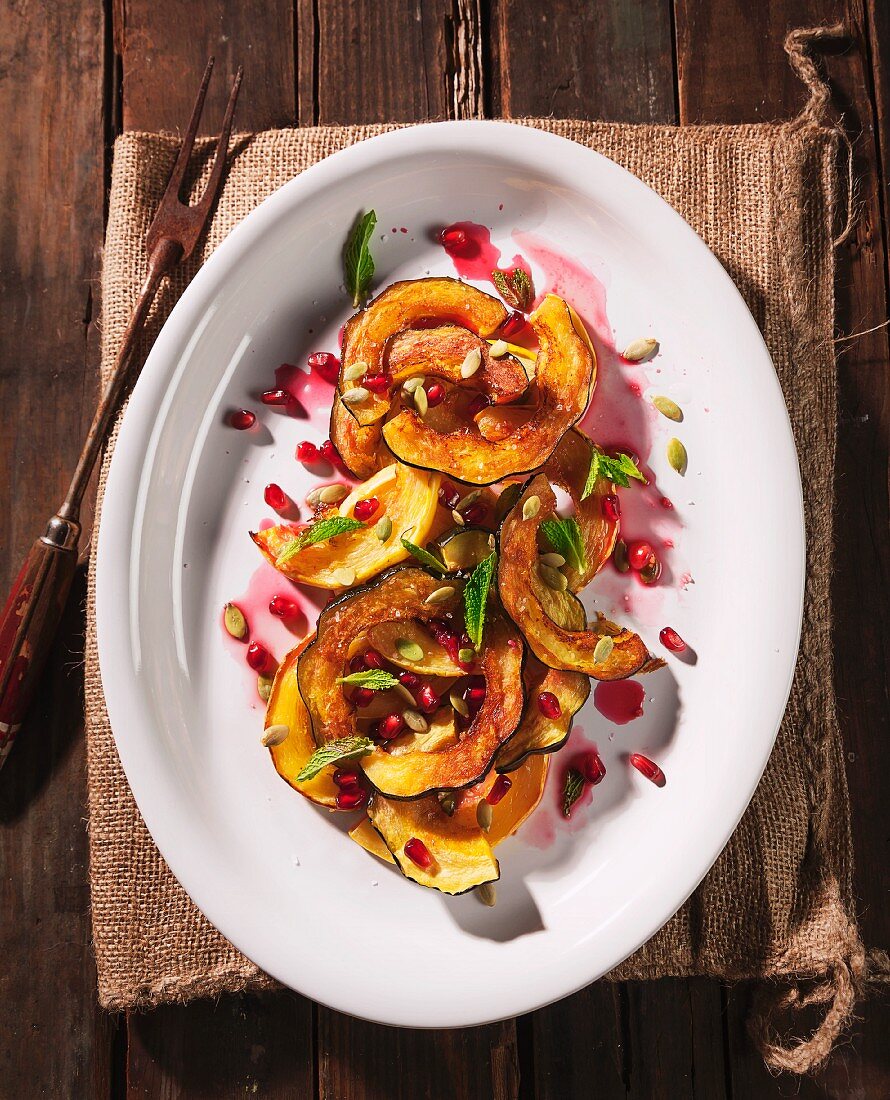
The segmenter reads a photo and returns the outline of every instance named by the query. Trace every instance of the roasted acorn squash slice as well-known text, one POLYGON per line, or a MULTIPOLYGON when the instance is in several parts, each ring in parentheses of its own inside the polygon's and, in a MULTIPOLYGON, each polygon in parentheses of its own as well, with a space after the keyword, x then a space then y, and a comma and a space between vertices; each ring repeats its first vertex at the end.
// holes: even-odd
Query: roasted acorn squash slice
POLYGON ((564 300, 549 293, 529 320, 537 336, 540 348, 532 388, 533 408, 514 431, 497 440, 486 440, 473 423, 452 431, 439 434, 421 418, 415 410, 403 409, 383 426, 383 441, 401 461, 425 469, 438 470, 470 484, 486 485, 542 466, 550 457, 564 433, 582 416, 587 407, 595 377, 596 361, 588 337, 576 315, 564 300))
POLYGON ((326 589, 336 589, 342 587, 335 574, 344 569, 354 570, 357 583, 364 582, 376 574, 409 557, 410 553, 402 545, 400 535, 413 527, 412 539, 422 543, 430 534, 437 513, 439 476, 410 469, 401 464, 391 464, 354 490, 339 507, 340 514, 348 515, 359 499, 374 496, 380 501, 379 509, 364 528, 339 535, 328 541, 307 546, 278 566, 277 559, 298 534, 287 524, 252 533, 251 537, 272 565, 292 581, 326 589), (392 530, 386 541, 381 541, 375 529, 377 522, 385 515, 392 521, 392 530))
POLYGON ((368 809, 369 820, 379 834, 401 872, 408 878, 422 885, 454 896, 499 878, 499 866, 490 842, 473 818, 456 813, 450 817, 445 813, 436 797, 427 797, 408 802, 397 802, 375 795, 368 809), (430 869, 422 869, 405 854, 405 846, 412 837, 422 841, 434 859, 430 869))
POLYGON ((574 716, 586 702, 590 691, 589 677, 582 673, 550 669, 533 658, 526 661, 525 676, 527 702, 520 725, 513 737, 499 752, 495 766, 498 773, 518 771, 530 764, 536 755, 554 752, 563 746, 568 738, 574 716), (558 719, 550 719, 543 714, 536 700, 541 692, 551 692, 558 700, 562 711, 558 719))
MULTIPOLYGON (((476 660, 477 670, 486 680, 486 699, 457 743, 432 752, 414 751, 397 755, 380 749, 361 759, 361 766, 372 785, 387 798, 416 799, 438 789, 467 787, 477 782, 488 772, 499 748, 517 728, 525 701, 521 674, 523 647, 513 626, 490 610, 482 652, 476 660)), ((352 590, 323 610, 318 622, 317 640, 302 653, 298 674, 301 693, 308 706, 315 735, 319 743, 356 734, 356 713, 336 682, 346 662, 352 641, 378 623, 414 621, 424 624, 448 614, 460 614, 462 596, 458 585, 448 603, 427 604, 426 600, 443 582, 418 568, 403 567, 392 570, 362 588, 352 590)))
POLYGON ((307 638, 288 653, 279 666, 273 684, 266 711, 265 728, 276 725, 286 725, 290 732, 282 743, 270 747, 269 751, 274 765, 280 776, 299 792, 317 804, 334 809, 338 789, 333 782, 331 769, 325 770, 312 779, 298 782, 296 778, 317 748, 308 712, 300 694, 297 676, 297 666, 300 655, 313 639, 307 638))
POLYGON ((616 490, 614 485, 606 478, 598 479, 587 499, 581 500, 590 464, 593 447, 592 441, 577 429, 571 429, 562 439, 543 471, 549 482, 557 485, 572 497, 574 508, 574 517, 580 528, 586 552, 586 569, 579 572, 567 565, 564 569, 570 591, 578 592, 588 584, 608 560, 614 548, 619 529, 619 521, 607 518, 603 509, 603 498, 616 490))
POLYGON ((651 671, 664 663, 652 658, 642 640, 635 633, 620 628, 601 617, 585 629, 561 627, 547 611, 558 596, 561 606, 576 599, 569 593, 557 593, 541 579, 538 529, 542 521, 556 513, 556 498, 545 476, 541 473, 529 480, 516 504, 503 522, 500 533, 500 551, 498 573, 498 590, 504 608, 523 633, 532 651, 539 660, 551 668, 585 673, 598 680, 623 679, 642 671, 651 671), (613 648, 607 659, 599 662, 594 660, 594 651, 602 635, 612 636, 613 648), (539 511, 531 518, 523 518, 524 503, 532 496, 537 496, 540 502, 539 511))

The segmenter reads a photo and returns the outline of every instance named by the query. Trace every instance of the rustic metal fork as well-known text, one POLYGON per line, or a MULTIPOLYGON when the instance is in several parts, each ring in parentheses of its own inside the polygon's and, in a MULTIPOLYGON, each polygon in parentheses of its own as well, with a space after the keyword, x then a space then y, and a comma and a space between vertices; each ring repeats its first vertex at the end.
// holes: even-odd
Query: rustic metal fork
POLYGON ((30 551, 8 597, 0 619, 0 766, 4 763, 33 695, 65 606, 77 564, 80 533, 80 506, 94 467, 118 411, 135 378, 140 362, 135 352, 161 279, 193 253, 217 196, 224 173, 235 108, 243 74, 242 67, 235 74, 208 182, 198 202, 188 206, 180 199, 214 64, 212 56, 207 64, 188 127, 166 189, 145 240, 149 267, 127 327, 109 383, 100 401, 65 498, 30 551))

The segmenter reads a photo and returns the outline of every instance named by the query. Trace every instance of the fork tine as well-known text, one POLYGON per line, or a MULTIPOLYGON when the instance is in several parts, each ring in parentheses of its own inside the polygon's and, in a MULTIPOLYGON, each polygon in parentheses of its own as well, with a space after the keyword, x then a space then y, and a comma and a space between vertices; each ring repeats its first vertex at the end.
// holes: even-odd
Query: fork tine
POLYGON ((225 167, 234 114, 243 75, 243 66, 239 66, 234 78, 226 110, 222 128, 218 139, 213 166, 202 196, 194 206, 204 212, 212 205, 216 197, 225 167))
POLYGON ((205 100, 215 61, 212 55, 208 60, 190 120, 182 141, 178 156, 170 176, 165 193, 162 199, 162 203, 169 198, 180 199, 180 193, 192 152, 197 130, 203 110, 205 100))

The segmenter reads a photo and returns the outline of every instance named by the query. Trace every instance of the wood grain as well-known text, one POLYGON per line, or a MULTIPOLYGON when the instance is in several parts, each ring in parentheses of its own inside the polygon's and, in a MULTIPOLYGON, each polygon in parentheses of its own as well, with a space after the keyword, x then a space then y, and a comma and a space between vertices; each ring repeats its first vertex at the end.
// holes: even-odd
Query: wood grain
MULTIPOLYGON (((15 5, 0 20, 0 110, 4 121, 0 167, 0 276, 3 305, 0 314, 0 472, 0 581, 6 591, 32 542, 60 502, 93 411, 98 376, 93 285, 101 243, 104 175, 103 18, 101 8, 81 0, 63 0, 51 5, 15 5)), ((9 1096, 90 1096, 108 1093, 114 1023, 97 1010, 90 935, 85 808, 82 677, 84 578, 79 575, 34 706, 4 769, 0 791, 0 1002, 4 1008, 0 1039, 0 1092, 9 1096)))

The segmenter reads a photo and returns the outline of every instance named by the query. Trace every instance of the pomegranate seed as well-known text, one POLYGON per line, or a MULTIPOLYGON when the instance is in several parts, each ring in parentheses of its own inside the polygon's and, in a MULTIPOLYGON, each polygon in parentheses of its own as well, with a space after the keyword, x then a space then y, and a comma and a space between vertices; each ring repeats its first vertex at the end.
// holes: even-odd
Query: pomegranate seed
POLYGON ((520 643, 518 639, 510 637, 507 641, 508 647, 514 650, 520 648, 520 643))
POLYGON ((483 523, 488 516, 488 507, 480 501, 477 501, 467 507, 462 514, 464 519, 467 524, 476 525, 483 523))
POLYGON ((364 653, 364 661, 367 668, 380 669, 384 667, 384 660, 381 654, 379 654, 375 649, 370 649, 364 653))
POLYGON ((269 483, 264 490, 264 499, 267 505, 277 511, 283 511, 288 505, 288 499, 287 495, 281 487, 275 483, 269 483))
POLYGON ((613 523, 618 523, 620 516, 620 506, 617 494, 608 494, 602 498, 602 512, 605 518, 613 523))
POLYGON ((379 509, 379 501, 375 496, 358 501, 355 506, 353 512, 354 518, 362 522, 368 521, 379 509))
POLYGON ((336 384, 339 378, 340 361, 336 356, 328 352, 319 352, 311 354, 308 358, 308 365, 318 373, 324 379, 332 384, 336 384))
POLYGON ((350 770, 337 769, 334 773, 333 778, 335 785, 342 789, 354 789, 362 786, 361 778, 356 771, 350 770))
POLYGON ((660 640, 665 647, 670 650, 677 653, 683 653, 688 646, 678 633, 672 627, 665 627, 660 632, 659 636, 660 640))
POLYGON ((405 727, 404 721, 401 715, 397 713, 392 713, 381 718, 376 727, 376 736, 383 741, 389 741, 398 737, 403 731, 405 727))
POLYGON ((246 659, 249 666, 255 672, 269 675, 274 671, 277 666, 275 661, 271 654, 264 646, 257 642, 251 642, 246 651, 246 659))
POLYGON ((364 387, 372 392, 380 394, 388 391, 390 384, 389 378, 382 372, 377 374, 364 376, 361 383, 364 387))
POLYGON ((560 703, 557 697, 552 693, 548 691, 543 691, 538 696, 538 706, 541 713, 547 718, 551 720, 555 720, 559 718, 562 712, 560 703))
POLYGON ((474 677, 470 684, 464 692, 463 697, 471 714, 475 714, 480 708, 485 701, 486 693, 486 687, 482 684, 476 683, 480 678, 474 677))
POLYGON ((674 506, 671 500, 666 496, 662 496, 660 499, 660 503, 662 507, 668 510, 672 510, 674 506))
POLYGON ((480 393, 468 404, 467 413, 470 417, 474 417, 489 407, 489 402, 484 394, 480 393))
POLYGON ((230 415, 229 422, 232 427, 238 430, 247 430, 254 426, 256 420, 256 416, 252 411, 244 409, 236 409, 230 415))
POLYGON ((654 552, 650 544, 644 541, 635 541, 627 545, 627 555, 629 564, 634 570, 639 571, 643 570, 655 557, 654 552))
POLYGON ((500 775, 495 781, 487 795, 486 800, 492 806, 497 805, 512 787, 512 782, 507 775, 500 775))
POLYGON ((403 670, 397 673, 397 678, 401 684, 410 690, 417 688, 420 684, 420 680, 417 675, 407 670, 403 670))
POLYGON ((434 407, 441 403, 445 396, 445 387, 440 383, 436 382, 427 387, 427 398, 429 407, 434 407))
POLYGON ((320 454, 324 459, 333 464, 336 462, 339 456, 333 444, 330 439, 326 439, 321 445, 320 450, 320 454))
POLYGON ((367 665, 364 656, 359 654, 349 660, 350 673, 362 672, 367 670, 367 665))
POLYGON ((360 787, 341 789, 336 796, 336 805, 338 809, 348 811, 364 807, 369 802, 369 793, 367 789, 360 787))
POLYGON ((419 838, 413 837, 406 842, 404 850, 406 856, 419 867, 423 870, 427 870, 433 865, 433 858, 426 845, 419 838))
POLYGON ((440 242, 447 250, 459 250, 463 248, 467 245, 467 233, 457 225, 453 225, 442 229, 439 235, 440 242))
POLYGON ((454 510, 461 499, 461 495, 458 489, 450 482, 443 482, 440 487, 438 493, 439 499, 443 505, 450 510, 454 510))
POLYGON ((666 781, 665 776, 661 768, 653 761, 644 755, 638 753, 634 753, 629 756, 629 761, 633 767, 653 783, 657 786, 661 787, 665 785, 666 781))
POLYGON ((507 318, 501 326, 500 331, 501 337, 508 338, 517 334, 526 326, 526 318, 520 311, 514 310, 507 318))
POLYGON ((439 699, 431 685, 425 684, 420 687, 416 697, 418 705, 426 712, 429 713, 437 709, 439 705, 439 699))
POLYGON ((597 751, 591 751, 583 756, 579 762, 580 769, 586 780, 592 785, 596 785, 602 781, 606 773, 606 768, 597 751))
POLYGON ((278 388, 265 391, 261 394, 261 399, 264 404, 272 406, 284 406, 294 400, 293 395, 286 390, 278 388))
POLYGON ((287 598, 280 595, 274 595, 270 601, 269 605, 269 609, 272 614, 280 618, 288 618, 292 617, 298 612, 299 608, 295 602, 287 598))
POLYGON ((313 463, 319 460, 320 453, 318 447, 311 442, 303 440, 299 443, 296 450, 296 457, 298 461, 305 463, 313 463))
POLYGON ((351 697, 352 703, 358 708, 363 708, 368 706, 374 697, 374 691, 369 688, 358 687, 354 690, 351 697))

